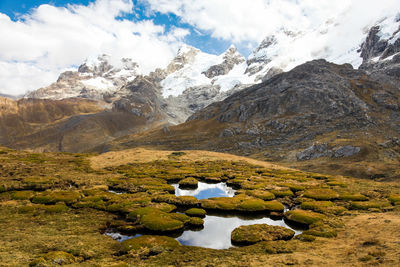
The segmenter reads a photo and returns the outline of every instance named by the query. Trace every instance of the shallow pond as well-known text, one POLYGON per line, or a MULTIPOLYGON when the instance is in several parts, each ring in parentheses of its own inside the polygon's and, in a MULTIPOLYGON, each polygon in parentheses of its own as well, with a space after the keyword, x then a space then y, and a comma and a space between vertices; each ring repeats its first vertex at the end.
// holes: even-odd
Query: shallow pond
POLYGON ((231 238, 231 232, 236 228, 243 225, 264 224, 282 226, 294 230, 296 235, 300 234, 302 231, 294 229, 285 223, 284 219, 274 220, 267 217, 255 218, 240 216, 223 216, 207 215, 204 219, 204 228, 199 231, 194 231, 190 230, 186 231, 180 236, 176 238, 182 245, 197 246, 216 249, 224 249, 232 247, 231 238))
MULTIPOLYGON (((294 228, 286 223, 283 218, 277 219, 272 219, 263 215, 252 216, 238 215, 218 214, 208 213, 204 219, 204 228, 197 230, 186 230, 178 236, 174 236, 182 245, 195 246, 217 249, 226 249, 232 247, 231 238, 231 232, 236 228, 243 225, 264 224, 282 226, 294 230, 296 235, 300 234, 302 230, 294 228)), ((197 189, 181 189, 178 184, 171 184, 175 187, 175 196, 193 196, 199 199, 205 199, 213 197, 233 197, 237 191, 223 183, 210 184, 199 181, 197 189)), ((140 236, 141 234, 131 236, 109 231, 106 235, 107 235, 121 242, 125 240, 140 236)))
POLYGON ((235 194, 236 190, 226 185, 226 183, 222 183, 210 184, 202 182, 198 182, 198 187, 195 189, 181 189, 178 184, 172 184, 173 187, 174 185, 175 191, 175 195, 178 196, 193 196, 197 198, 198 199, 205 199, 215 197, 233 197, 235 194))

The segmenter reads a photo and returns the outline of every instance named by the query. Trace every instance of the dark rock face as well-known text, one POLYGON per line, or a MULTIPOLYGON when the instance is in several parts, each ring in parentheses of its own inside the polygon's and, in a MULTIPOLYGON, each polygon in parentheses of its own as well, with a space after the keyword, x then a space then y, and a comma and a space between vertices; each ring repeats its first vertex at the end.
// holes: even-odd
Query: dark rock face
POLYGON ((224 60, 221 64, 215 65, 210 67, 207 71, 203 72, 204 75, 209 78, 214 78, 214 77, 227 74, 233 69, 235 65, 239 64, 245 61, 244 57, 238 53, 237 49, 234 47, 230 47, 227 51, 224 56, 224 60))
POLYGON ((232 141, 236 146, 231 150, 238 150, 244 153, 270 149, 296 150, 303 149, 297 156, 297 160, 307 160, 322 157, 340 158, 355 155, 361 151, 360 147, 348 144, 334 145, 326 144, 312 145, 315 137, 336 131, 340 132, 379 131, 385 129, 385 134, 393 134, 399 127, 397 122, 400 115, 399 108, 399 100, 400 94, 399 87, 385 83, 361 70, 355 70, 349 64, 339 65, 329 63, 324 60, 315 60, 301 65, 286 73, 279 74, 260 84, 252 86, 236 93, 220 102, 214 103, 202 110, 189 117, 188 122, 200 120, 213 121, 231 126, 218 134, 220 142, 230 143, 232 148, 232 141), (231 131, 234 127, 242 129, 240 131, 231 131))

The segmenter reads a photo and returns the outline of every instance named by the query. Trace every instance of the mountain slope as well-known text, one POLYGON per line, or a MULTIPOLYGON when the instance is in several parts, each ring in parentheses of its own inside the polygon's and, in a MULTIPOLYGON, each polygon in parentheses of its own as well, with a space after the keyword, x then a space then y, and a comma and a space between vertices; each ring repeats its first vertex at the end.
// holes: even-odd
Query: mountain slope
MULTIPOLYGON (((218 151, 229 151, 276 161, 283 161, 305 167, 304 160, 325 160, 328 165, 332 160, 339 164, 356 160, 370 162, 398 162, 400 158, 400 150, 396 143, 400 135, 400 91, 398 87, 383 83, 363 71, 353 69, 350 64, 338 65, 321 60, 315 60, 301 65, 286 73, 279 74, 263 83, 253 86, 236 93, 222 101, 212 104, 191 116, 185 124, 118 139, 109 146, 114 149, 145 145, 156 146, 174 149, 210 149, 218 151)), ((347 167, 341 172, 361 176, 397 175, 387 164, 386 168, 391 174, 384 174, 378 165, 370 169, 369 174, 367 168, 352 169, 347 167)), ((339 171, 339 167, 327 166, 327 169, 339 171)))

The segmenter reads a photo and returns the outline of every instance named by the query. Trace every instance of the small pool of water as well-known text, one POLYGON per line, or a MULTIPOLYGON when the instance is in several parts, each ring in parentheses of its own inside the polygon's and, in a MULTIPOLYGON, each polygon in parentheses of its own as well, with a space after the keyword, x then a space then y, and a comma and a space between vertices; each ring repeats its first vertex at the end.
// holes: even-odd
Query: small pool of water
POLYGON ((176 238, 182 245, 195 246, 217 249, 226 249, 232 247, 231 238, 231 232, 236 228, 243 225, 264 224, 282 226, 294 230, 296 235, 301 234, 302 230, 294 229, 286 224, 283 219, 275 220, 267 217, 261 218, 251 218, 231 216, 232 217, 227 217, 208 215, 204 218, 204 228, 199 231, 194 231, 190 230, 186 231, 180 236, 176 238))
POLYGON ((175 191, 175 195, 178 196, 193 196, 197 198, 198 199, 205 199, 215 197, 232 197, 236 194, 234 193, 237 191, 230 187, 225 183, 221 182, 222 183, 210 184, 202 182, 198 182, 198 187, 195 189, 181 189, 178 184, 172 184, 173 187, 174 185, 175 191))

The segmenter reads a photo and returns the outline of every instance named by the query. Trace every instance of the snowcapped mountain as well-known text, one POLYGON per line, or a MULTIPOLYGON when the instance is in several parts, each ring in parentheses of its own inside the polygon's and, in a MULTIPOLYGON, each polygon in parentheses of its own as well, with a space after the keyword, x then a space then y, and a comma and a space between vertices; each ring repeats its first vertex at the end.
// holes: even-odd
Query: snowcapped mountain
MULTIPOLYGON (((299 65, 311 60, 322 58, 338 64, 349 63, 366 71, 380 73, 383 68, 398 77, 400 44, 400 15, 384 17, 377 22, 364 25, 356 32, 347 32, 346 19, 332 19, 311 31, 304 32, 282 29, 274 34, 266 37, 247 59, 232 46, 220 55, 208 54, 188 45, 182 45, 176 56, 165 69, 157 69, 147 75, 141 75, 140 66, 130 59, 122 59, 118 62, 111 62, 111 56, 103 55, 94 60, 88 60, 80 66, 77 71, 68 71, 61 74, 56 82, 47 87, 39 89, 26 95, 29 98, 61 99, 75 97, 94 99, 104 102, 105 106, 111 108, 145 116, 146 113, 155 114, 165 122, 172 124, 182 123, 192 114, 214 102, 222 100, 236 92, 256 83, 264 81, 280 73, 288 71, 299 65)), ((387 79, 385 74, 382 79, 387 79)))
POLYGON ((103 55, 93 60, 84 62, 78 69, 77 71, 68 71, 61 73, 57 81, 49 86, 37 90, 29 93, 24 97, 29 98, 54 99, 55 100, 74 97, 78 97, 102 100, 105 93, 113 93, 129 82, 134 80, 136 76, 140 74, 139 66, 130 59, 124 58, 114 66, 110 64, 110 56, 106 55, 103 55))

